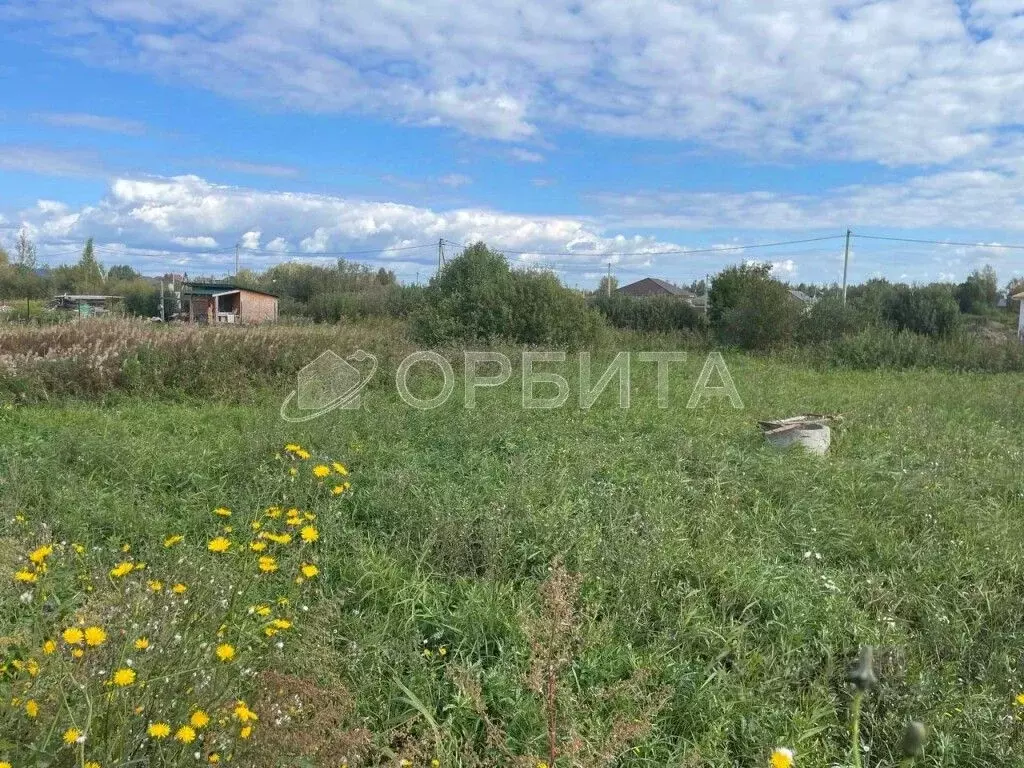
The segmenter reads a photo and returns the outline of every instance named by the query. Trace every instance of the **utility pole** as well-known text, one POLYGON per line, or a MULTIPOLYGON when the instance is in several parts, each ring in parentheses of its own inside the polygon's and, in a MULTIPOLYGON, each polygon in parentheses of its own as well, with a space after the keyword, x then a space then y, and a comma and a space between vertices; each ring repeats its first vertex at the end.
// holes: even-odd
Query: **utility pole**
POLYGON ((842 288, 842 302, 845 307, 847 300, 847 279, 850 247, 851 231, 849 228, 846 233, 844 264, 842 288))
POLYGON ((438 244, 438 264, 437 269, 438 275, 441 270, 444 263, 444 253, 443 248, 444 242, 443 238, 440 238, 438 244))
POLYGON ((235 250, 235 265, 234 274, 236 281, 238 276, 239 270, 239 253, 240 243, 236 243, 235 250))
POLYGON ((705 276, 704 309, 704 314, 706 317, 709 313, 710 299, 710 276, 708 272, 705 276))
POLYGON ((160 317, 161 321, 166 321, 165 300, 165 293, 166 275, 161 275, 160 280, 160 317))
POLYGON ((608 269, 606 289, 607 289, 607 297, 611 298, 612 284, 611 262, 608 262, 608 269))

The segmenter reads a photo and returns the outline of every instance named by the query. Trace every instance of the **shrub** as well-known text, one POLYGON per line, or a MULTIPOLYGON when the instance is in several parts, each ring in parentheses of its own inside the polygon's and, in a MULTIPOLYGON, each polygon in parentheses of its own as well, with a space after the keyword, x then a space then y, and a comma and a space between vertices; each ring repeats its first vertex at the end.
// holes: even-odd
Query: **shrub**
POLYGON ((948 286, 934 284, 926 286, 897 286, 887 302, 885 310, 885 319, 888 325, 896 330, 907 330, 930 336, 948 336, 958 327, 960 319, 960 308, 948 286))
POLYGON ((527 344, 563 344, 572 346, 594 341, 601 328, 600 316, 589 308, 581 295, 562 286, 553 274, 512 271, 502 254, 491 251, 482 243, 477 243, 447 265, 430 283, 423 295, 423 304, 412 316, 412 336, 422 343, 435 345, 477 341, 488 343, 501 339, 527 344))
POLYGON ((682 299, 669 296, 655 296, 643 298, 618 294, 611 296, 596 296, 590 299, 590 304, 602 314, 613 327, 648 332, 667 332, 681 330, 700 330, 707 326, 707 320, 703 313, 682 299))
POLYGON ((769 276, 770 268, 764 265, 748 265, 728 268, 714 277, 709 294, 711 321, 722 341, 746 349, 769 349, 782 346, 793 337, 800 315, 800 307, 792 298, 786 286, 769 276))
POLYGON ((827 296, 820 299, 801 315, 796 330, 796 341, 805 344, 810 344, 834 341, 857 331, 862 327, 863 319, 856 309, 843 303, 840 296, 827 296))

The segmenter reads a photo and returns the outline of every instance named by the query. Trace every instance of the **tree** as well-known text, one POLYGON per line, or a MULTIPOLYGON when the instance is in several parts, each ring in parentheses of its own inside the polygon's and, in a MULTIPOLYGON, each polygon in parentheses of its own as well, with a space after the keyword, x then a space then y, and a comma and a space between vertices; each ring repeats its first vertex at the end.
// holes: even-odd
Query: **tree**
POLYGON ((386 286, 394 285, 396 282, 396 277, 393 272, 381 267, 376 274, 376 281, 379 285, 386 286))
POLYGON ((719 326, 726 312, 738 305, 743 298, 772 279, 770 275, 771 267, 765 264, 750 263, 737 266, 728 267, 716 275, 712 280, 709 296, 710 305, 709 316, 712 325, 719 326))
POLYGON ((10 264, 9 256, 8 252, 0 245, 0 269, 6 268, 10 264))
POLYGON ((93 239, 89 238, 84 246, 82 256, 75 268, 75 286, 76 290, 83 293, 98 292, 102 290, 104 281, 101 266, 97 261, 94 252, 93 239))
POLYGON ((116 265, 109 268, 107 272, 107 281, 125 281, 137 279, 140 275, 130 265, 116 265))
POLYGON ((986 265, 982 270, 976 270, 962 283, 956 288, 955 297, 962 312, 970 314, 980 314, 995 307, 998 300, 998 278, 996 272, 990 265, 986 265))
POLYGON ((23 270, 31 270, 36 267, 37 259, 36 248, 34 244, 29 238, 26 230, 22 229, 17 240, 15 254, 15 265, 23 270))
POLYGON ((925 286, 898 286, 888 302, 886 309, 886 322, 896 330, 906 330, 928 336, 947 336, 957 329, 960 319, 960 308, 948 285, 932 284, 925 286))
POLYGON ((596 294, 602 296, 607 296, 614 293, 619 286, 618 280, 615 276, 605 275, 600 280, 596 294))

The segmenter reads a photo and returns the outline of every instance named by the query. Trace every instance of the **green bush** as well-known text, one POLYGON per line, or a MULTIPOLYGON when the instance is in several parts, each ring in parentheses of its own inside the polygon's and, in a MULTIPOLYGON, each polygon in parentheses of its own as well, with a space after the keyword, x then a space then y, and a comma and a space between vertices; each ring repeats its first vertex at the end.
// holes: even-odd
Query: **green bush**
POLYGON ((770 266, 746 264, 741 266, 727 268, 713 278, 709 296, 711 304, 709 314, 712 324, 721 340, 725 343, 747 349, 766 350, 783 346, 793 338, 801 313, 801 307, 792 297, 784 284, 770 277, 770 266))
POLYGON ((707 325, 707 320, 703 313, 681 298, 669 296, 635 297, 618 294, 611 296, 595 296, 590 299, 591 306, 601 313, 613 327, 624 329, 648 332, 667 332, 681 330, 691 331, 704 329, 707 325))
POLYGON ((796 330, 796 340, 803 344, 810 344, 834 341, 859 330, 864 322, 859 312, 851 306, 844 305, 840 296, 826 296, 816 302, 801 315, 796 330))
POLYGON ((582 295, 564 287, 553 274, 513 271, 501 254, 491 251, 482 243, 478 243, 447 264, 430 282, 424 293, 422 306, 413 313, 411 327, 413 337, 423 344, 440 345, 464 342, 491 342, 501 339, 526 344, 557 344, 575 346, 592 343, 603 328, 600 316, 588 307, 582 295))
POLYGON ((948 286, 934 284, 925 286, 897 286, 887 302, 885 309, 885 320, 890 327, 897 331, 906 330, 929 336, 948 336, 957 329, 960 321, 960 308, 948 286))
POLYGON ((404 318, 416 309, 422 301, 423 289, 417 286, 382 285, 358 291, 338 291, 313 295, 307 304, 295 306, 295 310, 317 322, 336 323, 343 319, 359 319, 371 317, 389 317, 404 318))

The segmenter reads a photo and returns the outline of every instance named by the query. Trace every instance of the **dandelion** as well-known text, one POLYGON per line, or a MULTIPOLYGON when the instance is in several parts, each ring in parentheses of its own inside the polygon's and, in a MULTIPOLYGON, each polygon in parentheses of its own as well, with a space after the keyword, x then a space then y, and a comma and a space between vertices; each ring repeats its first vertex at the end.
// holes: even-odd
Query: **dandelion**
POLYGON ((128 561, 122 561, 115 566, 114 568, 110 570, 109 575, 113 578, 120 578, 129 574, 135 568, 134 564, 128 561))
POLYGON ((158 739, 163 739, 170 735, 171 730, 169 724, 162 722, 157 722, 155 723, 150 723, 147 729, 147 733, 151 738, 158 739))
POLYGON ((446 656, 447 652, 447 648, 443 646, 438 649, 438 655, 442 657, 446 656))
POLYGON ((135 640, 133 644, 135 649, 142 651, 147 650, 150 646, 150 641, 145 637, 140 637, 135 640))
POLYGON ((75 648, 72 652, 72 656, 76 659, 81 659, 84 655, 84 650, 80 648, 75 648))
POLYGON ((259 568, 262 572, 269 573, 276 571, 278 566, 275 558, 268 556, 259 557, 259 568))
POLYGON ((272 624, 276 629, 283 630, 288 629, 292 627, 292 622, 286 619, 278 619, 273 620, 272 624))
POLYGON ((226 643, 218 645, 215 652, 218 659, 223 662, 227 662, 233 659, 236 653, 234 646, 226 643))
POLYGON ((232 514, 231 510, 223 507, 219 507, 214 510, 214 514, 223 517, 230 517, 232 514))
POLYGON ((76 554, 80 555, 84 554, 85 550, 84 544, 76 543, 72 543, 72 547, 76 554))
POLYGON ((57 647, 56 643, 51 639, 47 639, 43 644, 42 648, 42 652, 46 655, 50 655, 54 653, 57 647))
POLYGON ((218 753, 211 753, 208 757, 208 762, 212 764, 218 764, 220 761, 220 757, 218 753))
POLYGON ((187 590, 187 586, 182 583, 177 583, 171 587, 171 591, 175 594, 184 594, 187 590))
POLYGON ((180 543, 184 540, 184 536, 179 534, 175 534, 166 538, 163 543, 165 548, 169 548, 174 546, 180 543))
POLYGON ((86 644, 93 647, 97 647, 103 644, 107 639, 107 634, 103 628, 96 626, 90 626, 84 630, 84 637, 86 644))
POLYGON ((440 764, 439 760, 435 758, 431 760, 430 764, 431 768, 439 768, 440 764))
POLYGON ((16 572, 13 577, 16 581, 24 583, 35 583, 38 579, 38 574, 34 572, 23 569, 16 572))
POLYGON ((1015 697, 1015 701, 1016 705, 1020 706, 1024 706, 1024 693, 1020 693, 1015 697))
POLYGON ((112 677, 112 683, 120 687, 124 687, 132 685, 136 679, 136 673, 133 669, 125 667, 117 670, 112 677))
POLYGON ((208 550, 212 552, 219 553, 227 552, 231 546, 231 541, 222 536, 219 536, 209 541, 208 545, 208 550))
POLYGON ((84 764, 84 768, 101 768, 100 762, 94 761, 89 761, 84 764))
POLYGON ((301 575, 307 579, 316 577, 319 573, 318 567, 315 564, 305 563, 300 566, 301 575))
POLYGON ((270 607, 263 605, 258 605, 253 608, 253 610, 257 615, 265 617, 271 613, 270 607))
POLYGON ((340 475, 345 476, 349 474, 347 468, 342 464, 338 462, 332 462, 331 466, 336 473, 340 475))
POLYGON ((258 720, 256 713, 251 710, 244 701, 240 700, 236 702, 236 705, 233 712, 236 719, 243 723, 245 723, 258 720))
POLYGON ((307 451, 302 449, 300 449, 294 452, 297 457, 303 460, 307 460, 311 458, 311 454, 307 451))
POLYGON ((770 761, 772 768, 791 768, 795 763, 794 754, 791 749, 783 747, 777 747, 772 752, 770 761))
POLYGON ((25 702, 24 707, 25 714, 30 718, 37 718, 39 711, 39 707, 37 702, 33 699, 30 699, 25 702))
POLYGON ((207 713, 202 710, 196 710, 191 716, 189 722, 193 728, 200 729, 209 724, 210 719, 207 713))
POLYGON ((74 627, 69 627, 62 634, 63 640, 70 645, 78 645, 82 643, 84 639, 84 634, 81 629, 74 627))
POLYGON ((411 760, 404 757, 400 762, 400 766, 403 768, 410 768, 413 764, 411 760))
POLYGON ((250 739, 251 735, 253 729, 251 725, 247 725, 242 727, 239 733, 239 737, 242 739, 250 739))
POLYGON ((322 479, 326 477, 332 473, 330 467, 321 464, 314 467, 312 471, 315 477, 322 479))
POLYGON ((267 543, 264 541, 254 541, 250 543, 250 550, 254 552, 260 552, 265 551, 267 547, 267 543))
POLYGON ((12 768, 12 764, 6 761, 0 761, 0 768, 12 768))
POLYGON ((286 445, 284 449, 286 452, 295 453, 302 450, 301 446, 297 444, 291 443, 286 445))
POLYGON ((282 512, 281 508, 276 506, 272 506, 267 509, 265 513, 268 517, 273 518, 279 518, 282 512))
POLYGON ((77 729, 73 727, 67 729, 63 734, 62 738, 64 743, 67 745, 84 742, 84 735, 77 729))
POLYGON ((174 736, 175 739, 184 744, 188 744, 194 741, 196 737, 196 732, 190 725, 182 725, 176 732, 174 736))
POLYGON ((163 583, 159 580, 150 580, 148 583, 148 588, 153 592, 157 592, 161 591, 163 587, 163 583))
POLYGON ((319 531, 313 526, 304 526, 300 533, 302 540, 307 543, 311 543, 317 541, 319 537, 319 531))
POLYGON ((332 495, 336 495, 335 496, 343 494, 347 489, 347 484, 335 485, 331 490, 332 495))
POLYGON ((52 546, 48 545, 45 545, 38 548, 29 554, 29 560, 36 565, 42 565, 47 557, 52 554, 53 550, 52 546))

